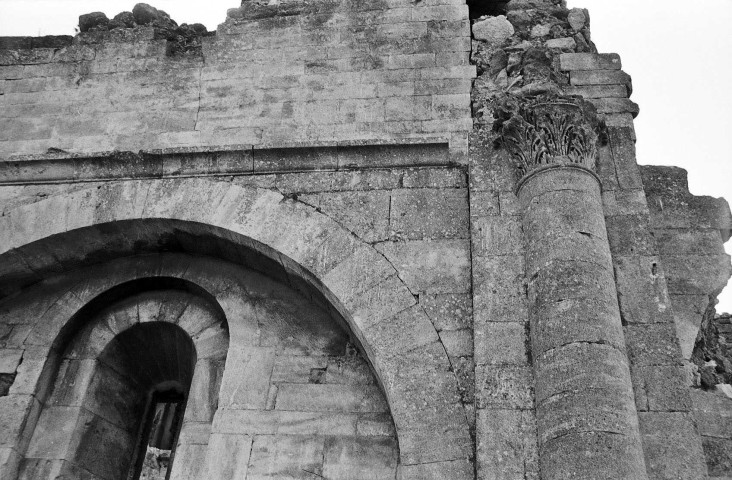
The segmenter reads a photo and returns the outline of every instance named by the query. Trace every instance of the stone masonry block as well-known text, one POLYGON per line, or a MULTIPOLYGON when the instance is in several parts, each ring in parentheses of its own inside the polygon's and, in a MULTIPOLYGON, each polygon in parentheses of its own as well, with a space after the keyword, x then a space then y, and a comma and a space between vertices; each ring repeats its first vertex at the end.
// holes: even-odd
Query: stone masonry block
POLYGON ((320 412, 326 411, 346 413, 387 412, 388 408, 379 389, 374 385, 319 384, 281 384, 278 389, 275 407, 278 410, 308 412, 316 411, 320 412))
POLYGON ((619 114, 630 113, 635 119, 640 111, 639 105, 632 101, 626 98, 595 98, 589 100, 596 108, 599 114, 619 114))
POLYGON ((648 206, 644 190, 638 189, 632 189, 630 190, 604 190, 602 194, 604 210, 607 216, 628 215, 636 215, 649 214, 648 206))
POLYGON ((647 401, 647 410, 652 411, 666 412, 673 411, 691 411, 692 405, 688 386, 685 380, 685 375, 683 367, 671 366, 653 366, 651 367, 640 367, 633 370, 634 375, 638 375, 643 388, 643 393, 647 401))
POLYGON ((660 262, 657 256, 622 256, 616 255, 613 260, 621 315, 625 323, 669 323, 672 319, 671 314, 671 304, 660 262))
POLYGON ((465 240, 447 240, 390 242, 379 244, 375 247, 385 255, 397 270, 399 275, 409 287, 412 292, 439 293, 464 293, 470 290, 470 281, 469 242, 465 240))
POLYGON ((660 255, 702 254, 711 255, 724 254, 724 248, 721 242, 720 233, 718 229, 706 229, 676 228, 672 229, 654 228, 654 234, 657 240, 660 255))
POLYGON ((359 357, 328 357, 328 363, 325 376, 325 383, 356 385, 370 385, 375 383, 374 376, 369 366, 366 361, 359 357))
POLYGON ((725 395, 717 391, 706 391, 694 388, 690 390, 693 407, 693 413, 701 436, 720 438, 732 440, 732 400, 725 395))
POLYGON ((497 366, 478 366, 476 368, 476 405, 478 409, 532 409, 534 405, 533 372, 530 366, 501 365, 497 366))
POLYGON ((537 479, 539 475, 538 454, 538 449, 536 441, 536 421, 532 410, 487 409, 478 409, 477 414, 476 428, 478 469, 476 477, 480 480, 514 480, 537 479))
POLYGON ((219 404, 220 408, 239 409, 256 409, 265 407, 269 390, 269 380, 274 366, 275 354, 275 347, 248 347, 244 349, 232 349, 227 356, 226 365, 223 375, 219 397, 219 404))
POLYGON ((366 242, 384 241, 388 238, 390 202, 389 193, 381 191, 373 191, 371 192, 344 192, 322 193, 317 196, 317 207, 324 213, 338 222, 366 242))
POLYGON ((0 348, 0 374, 14 374, 22 360, 23 350, 19 349, 12 349, 0 348))
POLYGON ((718 255, 664 255, 663 263, 668 283, 669 293, 682 295, 701 294, 715 294, 723 289, 732 273, 732 266, 729 255, 725 254, 718 255))
POLYGON ((210 439, 204 468, 205 478, 246 478, 252 447, 252 437, 243 435, 233 435, 213 434, 210 439))
MULTIPOLYGON (((209 359, 204 360, 202 359, 197 361, 189 390, 187 403, 184 417, 186 421, 195 421, 210 422, 218 405, 219 393, 223 371, 224 363, 209 359)), ((238 362, 238 360, 233 360, 231 368, 234 369, 233 362, 238 362)), ((241 373, 241 364, 237 368, 241 373)))
POLYGON ((464 169, 458 168, 439 168, 411 168, 404 171, 401 177, 401 182, 404 188, 421 188, 458 189, 467 187, 467 177, 464 169))
POLYGON ((588 70, 620 70, 622 67, 619 55, 615 54, 572 53, 564 53, 559 56, 560 62, 560 69, 563 71, 588 70))
POLYGON ((446 478, 464 480, 472 479, 474 474, 474 464, 468 459, 459 459, 440 462, 410 465, 400 465, 397 478, 401 480, 441 480, 446 478))
POLYGON ((481 217, 473 219, 473 249, 474 255, 480 256, 497 255, 519 255, 523 253, 523 237, 521 221, 521 217, 517 216, 490 216, 488 217, 481 217))
POLYGON ((462 189, 412 189, 392 192, 389 220, 390 234, 402 238, 417 240, 452 238, 467 238, 468 232, 468 210, 467 191, 462 189))
POLYGON ((474 287, 477 291, 476 293, 485 293, 486 295, 509 296, 519 296, 524 294, 524 259, 523 255, 498 255, 496 256, 474 257, 473 262, 474 287))
POLYGON ((398 313, 392 317, 383 320, 368 328, 366 332, 371 347, 379 356, 393 356, 437 341, 438 337, 434 327, 422 308, 417 304, 398 313))
POLYGON ((590 431, 597 432, 611 433, 628 438, 634 437, 636 433, 635 415, 629 414, 628 407, 633 408, 633 402, 628 402, 629 392, 625 395, 614 394, 610 389, 601 389, 595 390, 583 389, 570 395, 564 394, 557 395, 537 403, 537 424, 539 435, 539 445, 545 445, 555 439, 578 433, 590 431))
POLYGON ((609 296, 604 298, 569 298, 547 303, 534 309, 531 316, 532 320, 531 336, 532 340, 532 353, 535 359, 548 351, 568 345, 575 342, 599 342, 620 349, 624 349, 624 340, 620 322, 617 313, 617 301, 609 296))
POLYGON ((80 418, 84 425, 77 425, 75 434, 80 436, 74 454, 70 459, 72 463, 88 471, 101 478, 111 478, 118 472, 127 471, 130 467, 130 462, 137 438, 134 433, 125 432, 97 415, 85 414, 80 418), (115 455, 104 455, 108 452, 115 452, 115 455))
POLYGON ((570 72, 570 84, 574 86, 597 85, 623 85, 630 89, 631 87, 631 77, 626 73, 620 70, 607 69, 605 70, 585 70, 587 71, 576 70, 570 72))
POLYGON ((645 473, 641 446, 631 437, 608 432, 581 432, 568 434, 551 440, 541 447, 542 454, 541 475, 550 478, 563 478, 568 469, 576 473, 577 478, 601 478, 605 480, 625 480, 633 478, 645 478, 638 476, 639 471, 645 473))
POLYGON ((208 445, 198 444, 183 444, 176 447, 177 461, 173 462, 170 476, 170 480, 185 480, 195 478, 199 478, 206 464, 206 458, 208 450, 208 445))
POLYGON ((394 275, 381 283, 362 293, 346 305, 352 309, 354 320, 359 327, 365 329, 388 318, 417 303, 415 297, 398 277, 394 275))
POLYGON ((419 302, 422 307, 437 331, 450 330, 460 330, 472 327, 472 299, 470 294, 438 294, 428 295, 426 294, 419 297, 419 302))
POLYGON ((448 354, 451 358, 456 357, 472 357, 474 349, 473 344, 473 331, 469 329, 465 329, 461 330, 451 330, 440 332, 439 336, 448 354))
POLYGON ((311 377, 311 371, 314 369, 327 369, 329 361, 328 357, 323 356, 309 355, 306 356, 281 354, 276 356, 270 381, 272 383, 310 383, 311 377))
POLYGON ((650 226, 650 217, 646 214, 638 215, 619 215, 606 217, 606 222, 608 234, 608 238, 613 255, 652 255, 656 254, 656 246, 654 236, 650 226))
POLYGON ((325 440, 322 471, 324 478, 360 478, 389 479, 394 478, 394 473, 398 464, 396 439, 387 437, 378 439, 353 437, 347 438, 340 438, 330 437, 325 440))
POLYGON ((605 391, 617 398, 630 397, 631 391, 631 383, 628 373, 628 364, 623 352, 608 345, 593 343, 578 342, 555 349, 535 358, 534 366, 543 373, 536 377, 536 399, 538 404, 548 399, 561 396, 564 392, 599 391, 605 391))
POLYGON ((732 469, 732 440, 707 437, 702 437, 703 448, 710 478, 716 480, 726 480, 731 477, 727 476, 732 469))
POLYGON ((527 338, 527 331, 524 322, 486 322, 475 325, 475 362, 479 365, 519 365, 524 366, 528 365, 527 338))
POLYGON ((628 89, 623 85, 587 85, 585 86, 573 86, 565 87, 564 92, 569 95, 578 95, 587 99, 602 98, 628 98, 628 89))
POLYGON ((348 257, 337 265, 323 277, 323 283, 329 286, 334 295, 346 302, 358 296, 363 292, 372 288, 377 284, 385 280, 396 273, 394 267, 377 251, 369 246, 360 246, 348 257))
POLYGON ((680 365, 681 355, 675 329, 673 324, 665 323, 657 324, 629 324, 624 327, 628 357, 632 364, 636 366, 671 365, 680 365))
POLYGON ((21 455, 14 449, 10 448, 0 448, 0 475, 9 478, 17 471, 22 459, 21 455))
POLYGON ((267 478, 284 476, 291 472, 311 476, 322 474, 324 440, 320 438, 314 438, 303 435, 293 436, 274 436, 260 435, 254 437, 249 464, 248 475, 253 478, 267 478))
POLYGON ((229 410, 221 409, 217 411, 212 427, 212 433, 258 435, 272 435, 276 434, 289 435, 340 435, 351 436, 356 434, 356 423, 359 418, 357 414, 346 414, 334 412, 302 412, 278 410, 259 411, 255 410, 229 410))
POLYGON ((639 412, 639 425, 644 447, 648 471, 653 477, 661 480, 682 478, 691 480, 702 479, 706 478, 706 467, 701 443, 691 414, 682 412, 665 413, 657 412, 639 412))
POLYGON ((357 435, 362 436, 395 436, 396 432, 394 424, 390 413, 367 413, 359 415, 357 423, 357 435))
POLYGON ((0 397, 0 431, 4 432, 0 439, 0 446, 11 448, 15 448, 19 445, 26 445, 29 439, 24 436, 23 428, 26 421, 33 423, 37 419, 41 412, 41 405, 32 395, 15 395, 11 394, 0 397))

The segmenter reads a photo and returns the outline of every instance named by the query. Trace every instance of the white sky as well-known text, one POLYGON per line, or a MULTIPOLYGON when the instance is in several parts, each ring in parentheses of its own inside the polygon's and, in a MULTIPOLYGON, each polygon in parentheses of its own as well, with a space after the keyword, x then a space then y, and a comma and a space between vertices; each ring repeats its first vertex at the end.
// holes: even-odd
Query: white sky
MULTIPOLYGON (((640 104, 641 112, 636 121, 638 162, 642 164, 673 165, 688 169, 690 189, 696 195, 723 196, 732 201, 732 55, 732 0, 704 0, 702 6, 686 0, 568 0, 570 7, 589 8, 592 19, 592 37, 601 52, 615 52, 621 55, 624 70, 632 75, 634 88, 633 100, 640 104)), ((136 0, 0 0, 0 36, 68 34, 73 35, 79 14, 102 10, 110 18, 124 10, 131 10, 136 0)), ((179 23, 203 23, 211 31, 225 19, 226 9, 239 6, 241 0, 208 0, 204 2, 186 2, 179 0, 148 0, 150 4, 167 12, 179 23)), ((722 293, 717 310, 732 312, 732 287, 722 293)), ((725 246, 732 255, 732 240, 725 246)))

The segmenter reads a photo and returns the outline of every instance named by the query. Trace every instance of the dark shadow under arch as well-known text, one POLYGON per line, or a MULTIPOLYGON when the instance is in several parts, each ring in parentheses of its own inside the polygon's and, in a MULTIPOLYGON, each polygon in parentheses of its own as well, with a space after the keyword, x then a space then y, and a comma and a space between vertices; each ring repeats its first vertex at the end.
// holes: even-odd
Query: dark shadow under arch
POLYGON ((213 257, 234 263, 263 274, 293 288, 322 307, 329 309, 333 299, 327 300, 323 292, 325 288, 320 280, 295 262, 266 245, 245 236, 220 227, 197 222, 174 219, 135 219, 101 223, 53 235, 27 244, 0 254, 0 300, 50 276, 109 261, 117 258, 163 252, 184 253, 213 257))

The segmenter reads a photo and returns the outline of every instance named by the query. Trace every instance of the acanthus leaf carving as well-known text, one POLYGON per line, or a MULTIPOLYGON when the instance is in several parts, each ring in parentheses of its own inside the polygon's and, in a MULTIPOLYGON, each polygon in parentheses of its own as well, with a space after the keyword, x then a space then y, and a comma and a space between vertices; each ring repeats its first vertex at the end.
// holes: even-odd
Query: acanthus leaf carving
POLYGON ((522 176, 543 165, 558 164, 575 164, 595 171, 600 124, 593 106, 577 97, 565 97, 554 95, 543 95, 536 98, 506 101, 499 112, 499 121, 496 125, 500 132, 503 144, 512 155, 522 176))

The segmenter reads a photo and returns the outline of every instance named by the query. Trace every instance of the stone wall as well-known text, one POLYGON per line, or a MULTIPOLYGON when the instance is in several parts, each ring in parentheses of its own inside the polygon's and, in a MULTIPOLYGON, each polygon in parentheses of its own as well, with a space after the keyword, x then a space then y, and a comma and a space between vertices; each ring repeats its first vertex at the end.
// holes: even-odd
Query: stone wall
POLYGON ((468 111, 474 67, 468 64, 470 37, 467 6, 456 0, 424 0, 415 5, 406 0, 379 0, 366 2, 324 1, 315 5, 293 0, 276 7, 261 6, 256 2, 245 2, 241 8, 229 10, 227 19, 213 36, 201 36, 202 49, 182 55, 171 54, 167 30, 155 23, 79 33, 70 44, 28 49, 24 42, 4 41, 12 49, 0 50, 0 157, 29 153, 42 153, 50 148, 76 152, 93 152, 191 146, 244 145, 262 147, 340 143, 377 143, 392 139, 437 138, 450 142, 453 151, 464 156, 471 122, 468 111))
MULTIPOLYGON (((14 338, 26 361, 16 368, 26 371, 49 350, 61 353, 56 363, 41 362, 41 383, 34 391, 39 416, 35 427, 27 424, 20 429, 28 445, 18 478, 53 478, 58 474, 108 480, 126 477, 136 444, 146 394, 137 395, 138 385, 174 378, 190 388, 171 478, 217 478, 229 472, 242 479, 289 475, 301 479, 315 474, 336 478, 361 478, 364 469, 374 478, 395 478, 398 453, 393 423, 385 400, 369 368, 338 321, 288 288, 258 274, 209 259, 179 256, 166 259, 151 257, 121 260, 43 281, 20 297, 3 302, 3 322, 27 333, 14 338), (235 299, 249 303, 225 320, 209 301, 184 290, 159 290, 124 296, 115 303, 105 298, 102 311, 77 313, 79 330, 65 333, 70 343, 50 337, 42 322, 52 321, 53 315, 34 316, 29 310, 27 298, 47 312, 64 292, 84 278, 104 278, 110 284, 117 283, 121 271, 159 261, 188 265, 187 282, 202 284, 225 282, 229 291, 246 291, 246 296, 235 299), (186 359, 183 348, 166 349, 167 333, 158 339, 151 333, 124 343, 115 344, 125 333, 158 323, 178 327, 191 334, 195 369, 178 378, 186 359), (94 427, 87 431, 76 428, 78 418, 94 427)), ((30 385, 14 384, 3 401, 4 429, 10 428, 11 415, 16 414, 30 385)), ((11 435, 3 440, 6 446, 15 439, 11 435)), ((217 301, 232 302, 219 294, 217 301)))
MULTIPOLYGON (((1 420, 0 471, 54 478, 55 471, 80 467, 106 480, 111 476, 76 456, 70 448, 52 458, 41 456, 48 408, 86 408, 83 403, 55 405, 55 390, 71 383, 53 362, 76 337, 90 340, 76 314, 129 282, 142 287, 106 302, 113 309, 140 293, 161 309, 176 295, 209 299, 229 327, 225 366, 199 357, 172 478, 392 478, 420 480, 609 478, 692 479, 726 475, 730 437, 720 430, 730 411, 721 396, 688 387, 694 382, 690 356, 702 318, 729 276, 729 258, 721 250, 732 229, 725 201, 689 195, 681 170, 636 165, 631 82, 616 54, 599 54, 591 39, 589 12, 551 0, 519 0, 464 4, 450 0, 379 0, 356 3, 346 0, 314 4, 292 1, 271 5, 249 2, 232 11, 214 36, 195 26, 177 26, 162 12, 139 7, 110 21, 97 15, 83 17, 83 33, 71 38, 0 39, 0 186, 0 388, 1 420)), ((144 323, 147 308, 137 301, 133 324, 144 323)))
POLYGON ((684 169, 669 167, 644 166, 641 170, 651 213, 652 225, 668 281, 670 298, 673 303, 677 332, 685 359, 689 360, 705 312, 716 304, 716 298, 732 274, 729 255, 725 253, 723 245, 730 237, 732 230, 732 218, 727 202, 723 199, 693 195, 688 191, 687 173, 684 169))

